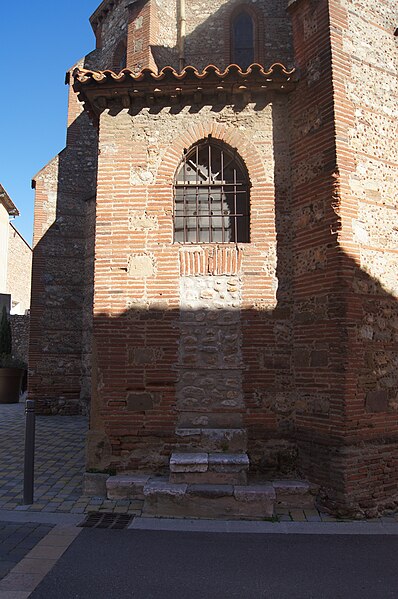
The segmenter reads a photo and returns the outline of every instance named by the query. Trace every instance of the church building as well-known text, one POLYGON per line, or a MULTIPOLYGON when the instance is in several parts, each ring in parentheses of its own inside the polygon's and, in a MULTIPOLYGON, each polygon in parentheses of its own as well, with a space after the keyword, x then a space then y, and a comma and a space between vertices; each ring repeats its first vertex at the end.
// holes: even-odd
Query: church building
POLYGON ((397 0, 104 0, 90 18, 97 47, 68 71, 69 99, 66 147, 33 178, 36 194, 31 317, 29 393, 41 414, 89 414, 90 426, 87 441, 87 470, 105 481, 108 497, 144 497, 146 513, 241 517, 271 517, 276 506, 321 505, 339 514, 370 516, 398 508, 398 53, 397 0))

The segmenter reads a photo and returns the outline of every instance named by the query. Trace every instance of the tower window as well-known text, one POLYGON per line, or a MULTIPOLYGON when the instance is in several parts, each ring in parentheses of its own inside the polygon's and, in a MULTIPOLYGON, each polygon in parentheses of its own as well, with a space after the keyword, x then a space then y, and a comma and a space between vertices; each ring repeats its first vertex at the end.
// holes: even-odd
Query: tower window
POLYGON ((253 18, 246 10, 242 10, 232 19, 232 62, 244 69, 246 68, 255 62, 255 28, 253 18))
POLYGON ((113 59, 113 70, 117 72, 121 71, 122 69, 126 68, 127 56, 127 48, 126 41, 122 39, 119 43, 116 48, 113 59))
POLYGON ((246 167, 236 151, 228 146, 209 137, 196 144, 185 153, 175 178, 174 191, 174 241, 182 243, 212 243, 249 242, 250 234, 250 220, 249 209, 250 183, 246 167))

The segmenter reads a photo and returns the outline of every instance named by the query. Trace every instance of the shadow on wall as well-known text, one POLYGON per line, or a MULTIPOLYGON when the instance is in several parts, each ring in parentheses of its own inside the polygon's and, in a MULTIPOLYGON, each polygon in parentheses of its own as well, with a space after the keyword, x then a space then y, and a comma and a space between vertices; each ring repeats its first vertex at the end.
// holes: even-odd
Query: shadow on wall
MULTIPOLYGON (((211 14, 202 23, 203 15, 202 11, 198 15, 193 9, 189 15, 188 24, 197 22, 195 29, 186 35, 185 42, 185 64, 193 66, 200 70, 211 64, 224 68, 233 62, 231 55, 231 35, 232 27, 231 18, 238 6, 247 6, 255 20, 255 46, 257 50, 255 61, 268 66, 276 62, 282 62, 286 66, 293 65, 293 54, 291 30, 291 23, 283 3, 255 2, 242 3, 238 0, 233 0, 222 4, 217 10, 210 6, 211 14)), ((166 65, 170 65, 179 70, 178 47, 151 46, 152 54, 159 70, 166 65)))
MULTIPOLYGON (((352 272, 349 286, 300 302, 287 302, 268 310, 213 307, 221 290, 225 300, 226 288, 239 289, 239 276, 214 276, 211 292, 206 280, 206 299, 200 298, 201 277, 186 277, 196 309, 171 309, 160 299, 156 306, 138 299, 129 310, 119 314, 100 314, 94 318, 93 394, 91 430, 89 437, 88 467, 99 469, 166 471, 172 450, 200 450, 202 429, 214 428, 247 429, 251 473, 269 477, 302 475, 323 486, 326 501, 345 503, 349 494, 363 508, 376 504, 393 505, 391 498, 397 493, 398 455, 398 420, 395 322, 398 316, 397 300, 365 273, 347 255, 341 255, 343 270, 352 272)), ((220 451, 241 451, 240 440, 232 439, 230 445, 224 447, 225 440, 214 441, 214 449, 220 451)), ((239 300, 239 291, 232 291, 227 301, 239 300)), ((319 268, 319 276, 327 275, 319 268)))

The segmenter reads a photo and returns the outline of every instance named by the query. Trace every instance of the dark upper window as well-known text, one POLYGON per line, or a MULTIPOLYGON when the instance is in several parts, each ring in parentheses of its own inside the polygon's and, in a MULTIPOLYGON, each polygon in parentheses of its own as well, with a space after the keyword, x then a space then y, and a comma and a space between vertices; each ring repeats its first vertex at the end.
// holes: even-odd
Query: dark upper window
POLYGON ((127 48, 126 41, 122 39, 117 46, 114 54, 113 63, 113 70, 117 72, 121 71, 122 69, 126 68, 127 54, 127 48))
POLYGON ((249 210, 250 183, 246 167, 236 151, 224 144, 209 137, 196 144, 185 153, 181 164, 176 174, 174 189, 175 198, 174 209, 174 241, 184 243, 206 243, 249 242, 250 233, 249 210))
POLYGON ((253 18, 246 10, 242 10, 232 18, 232 62, 243 68, 247 68, 251 64, 255 62, 255 28, 253 18))

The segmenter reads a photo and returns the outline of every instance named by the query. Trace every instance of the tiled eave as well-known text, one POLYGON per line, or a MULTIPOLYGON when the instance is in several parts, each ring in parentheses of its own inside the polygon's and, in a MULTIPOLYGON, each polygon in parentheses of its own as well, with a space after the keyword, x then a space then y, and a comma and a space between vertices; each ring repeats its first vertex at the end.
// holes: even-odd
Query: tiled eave
POLYGON ((259 64, 253 64, 246 71, 235 65, 231 65, 222 71, 211 64, 201 72, 189 65, 179 73, 171 67, 165 67, 158 74, 147 68, 137 73, 125 68, 118 74, 109 70, 96 72, 77 68, 73 71, 74 89, 79 95, 79 99, 85 103, 87 108, 98 115, 107 108, 111 108, 118 104, 123 108, 129 108, 135 105, 169 104, 214 102, 218 103, 243 101, 247 102, 260 100, 269 89, 287 93, 293 90, 297 81, 297 69, 288 70, 281 63, 275 63, 267 70, 259 64))
POLYGON ((19 212, 17 208, 2 185, 0 183, 0 203, 2 203, 10 216, 19 216, 19 212))

